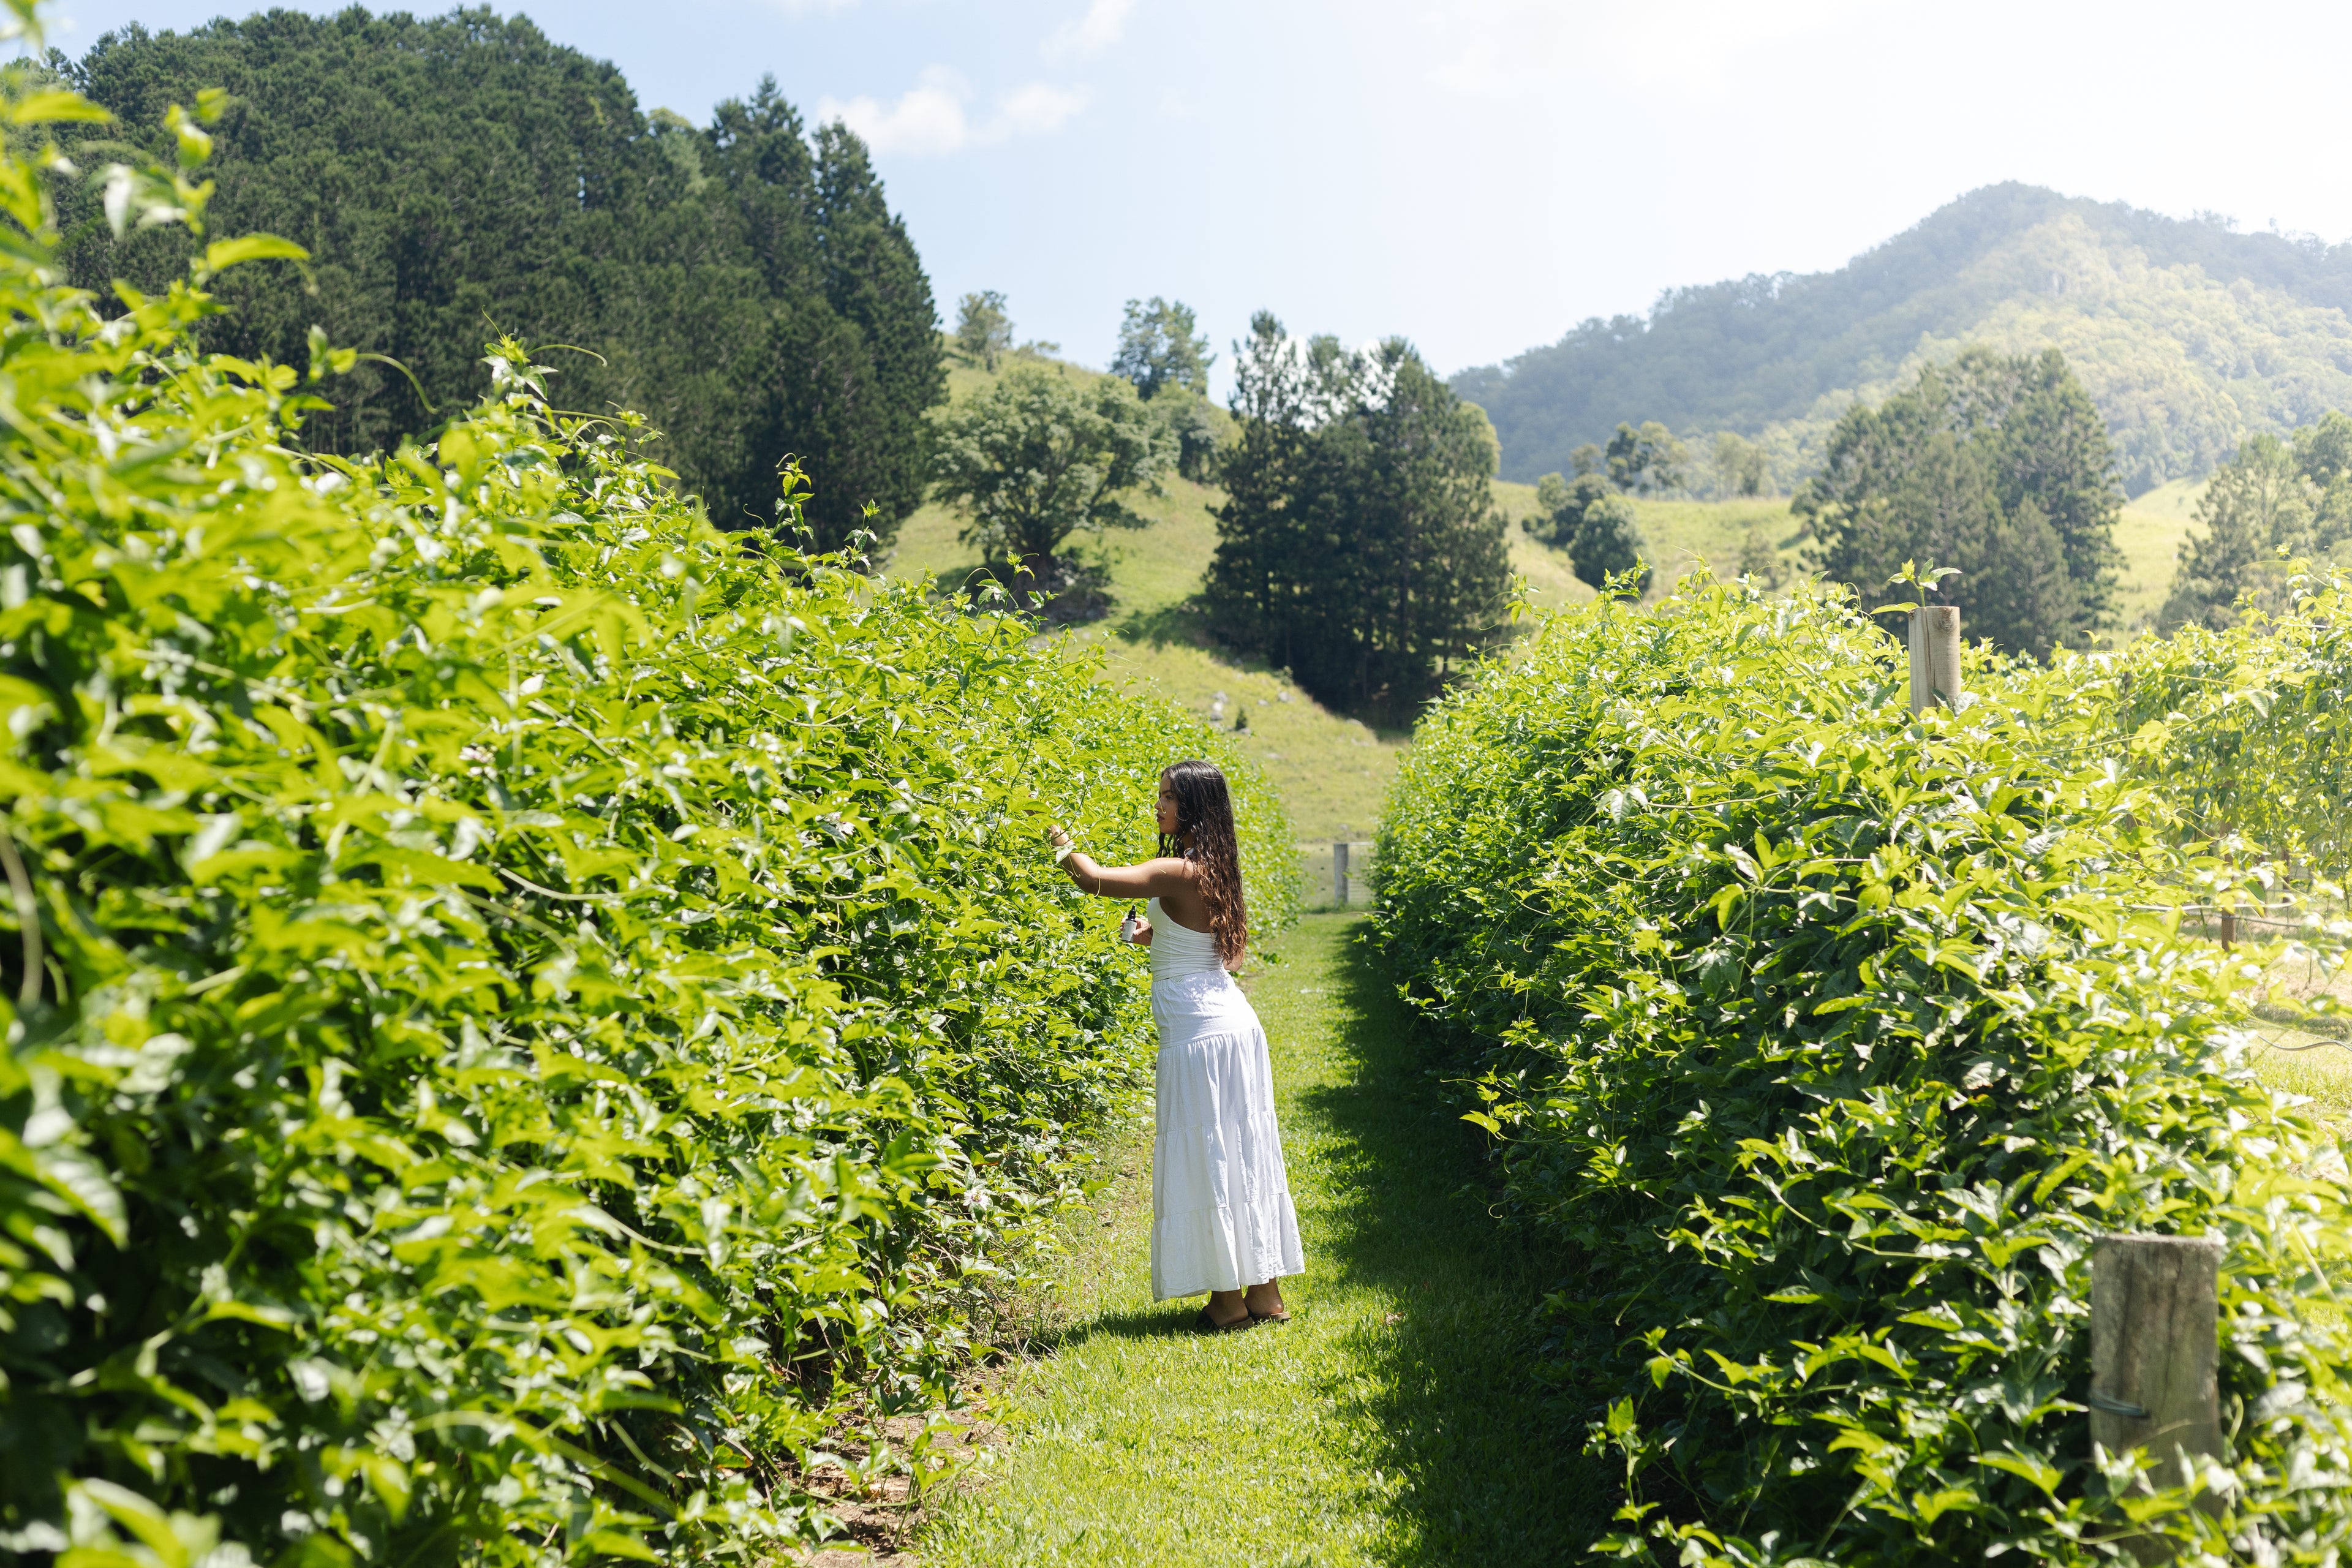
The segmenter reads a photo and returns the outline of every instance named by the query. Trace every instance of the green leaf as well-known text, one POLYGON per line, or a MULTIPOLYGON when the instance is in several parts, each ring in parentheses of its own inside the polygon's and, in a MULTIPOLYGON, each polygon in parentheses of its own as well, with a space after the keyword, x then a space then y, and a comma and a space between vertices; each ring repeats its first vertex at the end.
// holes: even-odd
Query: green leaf
POLYGON ((207 274, 216 274, 231 267, 253 260, 274 259, 310 260, 310 252, 301 246, 272 235, 257 233, 214 242, 205 248, 203 269, 207 274))

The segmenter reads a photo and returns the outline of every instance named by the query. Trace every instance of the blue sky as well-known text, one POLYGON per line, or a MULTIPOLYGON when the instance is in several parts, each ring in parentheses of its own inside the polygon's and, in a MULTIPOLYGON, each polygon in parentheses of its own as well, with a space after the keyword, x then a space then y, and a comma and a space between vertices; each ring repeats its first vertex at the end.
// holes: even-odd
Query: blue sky
MULTIPOLYGON (((769 72, 810 116, 841 116, 865 132, 926 261, 944 318, 965 289, 1003 289, 1021 336, 1055 341, 1081 362, 1108 361, 1124 299, 1164 293, 1193 304, 1225 363, 1253 309, 1354 342, 1402 332, 1448 372, 1553 340, 1582 317, 1644 310, 1663 288, 1747 273, 1833 268, 1968 189, 2011 177, 2183 216, 2202 209, 2339 241, 2352 237, 2352 185, 2341 161, 2339 66, 2352 44, 2352 6, 2036 3, 1899 4, 1883 0, 1649 0, 1604 5, 1519 0, 558 0, 517 6, 556 39, 621 65, 646 107, 667 106, 696 121, 769 72)), ((58 0, 49 41, 73 54, 128 21, 176 29, 254 8, 210 0, 58 0)))

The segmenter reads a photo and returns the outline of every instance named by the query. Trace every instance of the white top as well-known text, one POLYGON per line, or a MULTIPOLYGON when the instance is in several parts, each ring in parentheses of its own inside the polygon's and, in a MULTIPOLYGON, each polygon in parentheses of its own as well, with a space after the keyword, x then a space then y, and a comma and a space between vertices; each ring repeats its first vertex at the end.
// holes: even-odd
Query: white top
POLYGON ((1148 900, 1147 910, 1154 931, 1150 947, 1152 978, 1156 982, 1200 973, 1224 973, 1224 966, 1212 933, 1193 931, 1180 924, 1165 913, 1158 898, 1148 900))

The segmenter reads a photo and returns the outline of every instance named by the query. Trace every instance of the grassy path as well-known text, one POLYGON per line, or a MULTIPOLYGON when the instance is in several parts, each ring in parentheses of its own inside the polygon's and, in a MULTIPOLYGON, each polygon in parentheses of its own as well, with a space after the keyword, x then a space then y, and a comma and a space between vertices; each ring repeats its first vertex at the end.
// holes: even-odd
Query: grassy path
POLYGON ((1184 1331, 1199 1300, 1154 1303, 1148 1293, 1149 1142, 1129 1148, 1118 1163, 1127 1173, 1102 1195, 1096 1240, 1074 1257, 1043 1356, 1009 1385, 1011 1446, 990 1481, 946 1508, 916 1547, 924 1564, 1003 1565, 1479 1563, 1560 1561, 1574 1556, 1601 1523, 1608 1477, 1577 1457, 1580 1436, 1533 1390, 1527 1374, 1544 1276, 1484 1215, 1471 1131, 1446 1113, 1410 1046, 1394 995, 1354 945, 1355 916, 1311 916, 1249 984, 1270 1037, 1291 1185, 1302 1225, 1308 1273, 1285 1285, 1294 1321, 1211 1339, 1184 1331))

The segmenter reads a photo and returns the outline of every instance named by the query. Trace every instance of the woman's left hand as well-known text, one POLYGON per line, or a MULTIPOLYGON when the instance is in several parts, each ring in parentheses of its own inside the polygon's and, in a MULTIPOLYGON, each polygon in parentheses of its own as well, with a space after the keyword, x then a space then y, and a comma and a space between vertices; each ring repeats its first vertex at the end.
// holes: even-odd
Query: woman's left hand
POLYGON ((1065 847, 1072 842, 1070 836, 1057 824, 1047 827, 1046 837, 1049 847, 1057 849, 1065 847))

